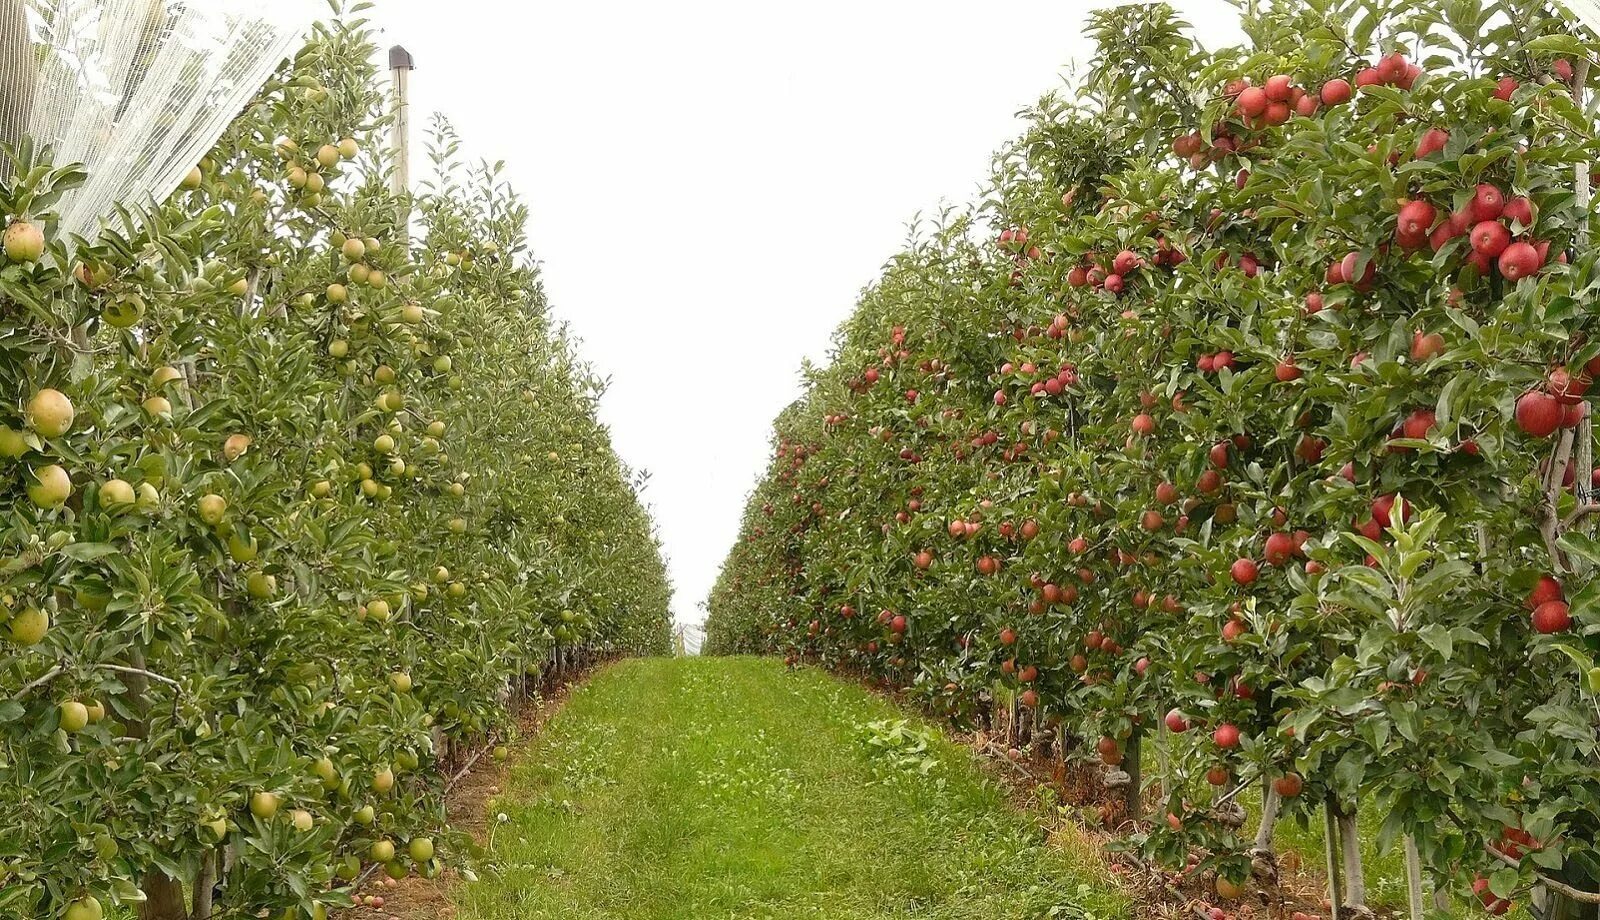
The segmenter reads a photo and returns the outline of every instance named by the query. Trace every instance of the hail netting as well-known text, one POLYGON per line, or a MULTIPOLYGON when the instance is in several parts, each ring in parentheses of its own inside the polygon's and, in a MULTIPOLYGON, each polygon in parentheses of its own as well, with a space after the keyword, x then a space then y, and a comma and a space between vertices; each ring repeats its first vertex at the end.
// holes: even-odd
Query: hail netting
POLYGON ((88 169, 88 181, 59 202, 59 233, 93 236, 118 203, 136 205, 169 195, 296 43, 320 6, 317 0, 0 0, 0 140, 14 144, 25 134, 51 149, 56 163, 80 162, 88 169))
POLYGON ((1600 34, 1600 0, 1561 0, 1561 4, 1593 32, 1600 34))

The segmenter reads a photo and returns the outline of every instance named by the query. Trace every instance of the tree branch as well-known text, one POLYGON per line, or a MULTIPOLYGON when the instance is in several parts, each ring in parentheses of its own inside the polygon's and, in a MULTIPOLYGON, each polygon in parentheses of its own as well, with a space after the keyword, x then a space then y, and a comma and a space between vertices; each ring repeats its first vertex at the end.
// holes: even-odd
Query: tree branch
POLYGON ((1586 516, 1600 513, 1600 504, 1592 503, 1580 506, 1570 513, 1561 523, 1561 528, 1564 532, 1586 516))
POLYGON ((63 673, 65 669, 60 665, 56 665, 39 677, 20 688, 15 695, 10 698, 14 701, 18 700, 36 688, 48 682, 63 673))
POLYGON ((125 674, 140 676, 166 684, 181 691, 182 686, 178 681, 141 668, 105 663, 96 666, 103 669, 125 674))
MULTIPOLYGON (((1590 904, 1600 904, 1600 893, 1583 890, 1551 878, 1536 869, 1534 874, 1542 885, 1573 900, 1590 904)), ((1483 846, 1486 853, 1513 868, 1521 868, 1521 862, 1498 850, 1486 842, 1483 846)))

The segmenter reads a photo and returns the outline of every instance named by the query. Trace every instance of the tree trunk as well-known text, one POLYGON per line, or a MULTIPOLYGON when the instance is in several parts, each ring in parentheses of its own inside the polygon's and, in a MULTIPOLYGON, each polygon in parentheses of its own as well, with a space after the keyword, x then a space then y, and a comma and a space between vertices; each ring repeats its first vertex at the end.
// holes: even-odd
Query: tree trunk
POLYGON ((1415 838, 1408 834, 1404 837, 1404 850, 1408 903, 1411 920, 1423 920, 1425 911, 1422 868, 1415 838))
POLYGON ((146 874, 141 886, 147 899, 139 906, 138 917, 142 920, 187 920, 187 911, 181 884, 158 869, 153 869, 146 874))
POLYGON ((215 883, 217 859, 217 853, 212 851, 203 856, 200 868, 196 875, 192 898, 193 904, 189 920, 212 920, 213 890, 215 883))
POLYGON ((1280 808, 1280 798, 1273 788, 1270 780, 1264 779, 1263 811, 1261 820, 1255 840, 1254 848, 1259 851, 1271 852, 1276 823, 1280 808))
POLYGON ((1355 811, 1353 807, 1348 813, 1341 809, 1337 813, 1342 853, 1345 888, 1344 900, 1349 907, 1365 907, 1365 888, 1359 834, 1355 811))
POLYGON ((1326 870, 1331 914, 1329 920, 1343 920, 1347 916, 1343 909, 1343 900, 1340 882, 1340 863, 1338 859, 1340 830, 1335 799, 1330 795, 1324 804, 1325 832, 1325 848, 1326 870))
POLYGON ((1124 769, 1130 778, 1125 791, 1127 817, 1131 820, 1138 821, 1142 814, 1142 772, 1141 765, 1142 729, 1133 727, 1125 750, 1124 761, 1124 769))

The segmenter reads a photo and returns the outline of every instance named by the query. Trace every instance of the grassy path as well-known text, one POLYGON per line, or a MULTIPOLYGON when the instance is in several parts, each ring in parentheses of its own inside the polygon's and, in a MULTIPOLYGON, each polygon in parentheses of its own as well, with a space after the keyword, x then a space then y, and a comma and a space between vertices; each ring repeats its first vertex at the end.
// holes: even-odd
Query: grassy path
POLYGON ((868 693, 813 671, 788 672, 776 661, 751 659, 664 659, 625 662, 602 673, 572 697, 490 807, 498 815, 481 881, 454 889, 460 920, 599 920, 719 920, 737 918, 868 920, 883 918, 1018 920, 1052 917, 1106 920, 1127 916, 1126 903, 1107 886, 1102 867, 1080 864, 1045 844, 1034 822, 1012 810, 965 752, 868 693))

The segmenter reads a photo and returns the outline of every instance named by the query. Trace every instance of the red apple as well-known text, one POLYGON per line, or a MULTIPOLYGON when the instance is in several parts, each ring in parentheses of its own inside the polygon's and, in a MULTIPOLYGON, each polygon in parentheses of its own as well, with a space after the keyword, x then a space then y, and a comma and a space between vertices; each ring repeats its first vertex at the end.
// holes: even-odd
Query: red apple
POLYGON ((1235 583, 1242 586, 1248 586, 1257 580, 1259 570, 1257 565, 1252 559, 1242 558, 1235 561, 1230 568, 1230 575, 1235 583))
POLYGON ((1319 92, 1320 98, 1323 104, 1332 106, 1346 103, 1351 99, 1353 91, 1351 84, 1342 78, 1336 78, 1323 84, 1319 92))
POLYGON ((1536 274, 1542 266, 1544 260, 1536 247, 1526 242, 1520 241, 1507 245, 1498 257, 1497 266, 1502 276, 1508 280, 1514 282, 1530 275, 1536 274))
POLYGON ((1550 600, 1539 605, 1534 611, 1531 619, 1534 629, 1541 634, 1551 634, 1565 631, 1570 628, 1572 622, 1568 605, 1562 600, 1550 600))
POLYGON ((1470 232, 1469 237, 1473 252, 1490 259, 1497 257, 1511 245, 1511 235, 1509 230, 1497 220, 1478 221, 1470 232))
POLYGON ((1217 746, 1224 749, 1232 749, 1238 746, 1240 742, 1240 730, 1235 726, 1229 723, 1222 723, 1213 733, 1213 739, 1217 746))
POLYGON ((1428 129, 1419 140, 1415 152, 1415 158, 1421 159, 1444 149, 1450 138, 1449 132, 1443 128, 1434 127, 1428 129))
POLYGON ((1564 600, 1564 595, 1562 585, 1553 575, 1543 575, 1538 580, 1526 601, 1527 607, 1532 610, 1547 602, 1557 600, 1564 600))
POLYGON ((1538 438, 1548 437, 1555 432, 1562 422, 1562 408, 1556 397, 1544 392, 1535 390, 1523 394, 1517 401, 1515 409, 1515 418, 1517 426, 1525 433, 1538 438))
POLYGON ((1275 792, 1282 798, 1295 798, 1301 794, 1304 784, 1303 780, 1297 773, 1289 772, 1275 780, 1273 786, 1275 792))
POLYGON ((1488 183, 1481 183, 1476 187, 1473 198, 1465 206, 1472 223, 1495 220, 1501 217, 1504 211, 1505 199, 1503 192, 1497 187, 1488 183))
POLYGON ((1397 233, 1407 237, 1425 238, 1437 217, 1437 211, 1430 203, 1420 200, 1411 200, 1401 207, 1398 214, 1397 233))

